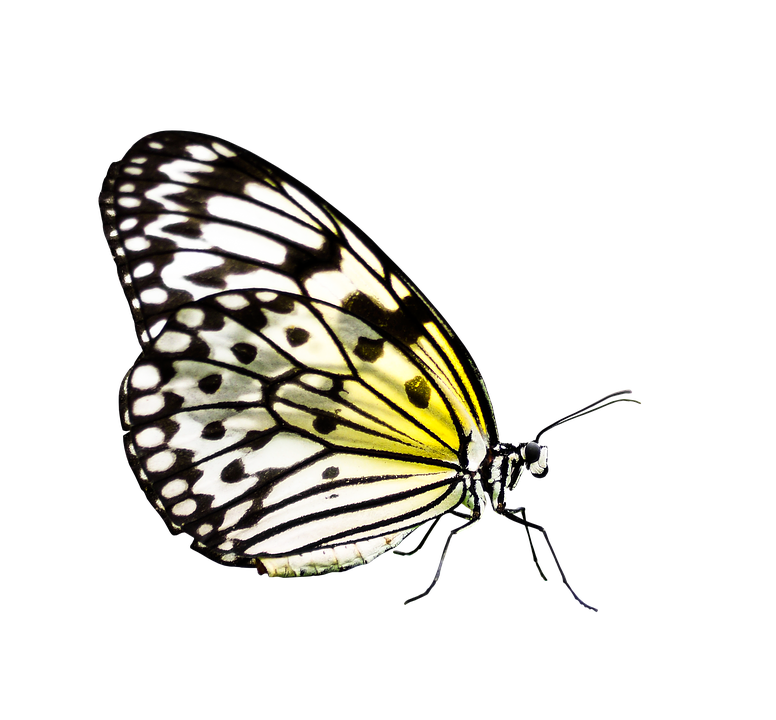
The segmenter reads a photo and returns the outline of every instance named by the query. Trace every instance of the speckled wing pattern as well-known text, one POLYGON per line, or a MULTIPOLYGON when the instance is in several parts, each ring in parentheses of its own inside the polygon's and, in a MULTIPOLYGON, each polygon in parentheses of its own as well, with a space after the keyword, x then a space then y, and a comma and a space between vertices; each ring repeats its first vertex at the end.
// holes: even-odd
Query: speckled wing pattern
POLYGON ((106 233, 135 322, 143 353, 122 383, 121 406, 127 456, 142 487, 173 533, 186 532, 194 538, 193 547, 219 562, 256 567, 269 574, 296 575, 342 570, 373 559, 427 520, 452 509, 465 498, 465 475, 476 469, 498 436, 486 390, 472 359, 446 322, 401 270, 362 232, 308 188, 257 156, 217 138, 188 132, 161 132, 142 139, 109 171, 100 199, 106 233))

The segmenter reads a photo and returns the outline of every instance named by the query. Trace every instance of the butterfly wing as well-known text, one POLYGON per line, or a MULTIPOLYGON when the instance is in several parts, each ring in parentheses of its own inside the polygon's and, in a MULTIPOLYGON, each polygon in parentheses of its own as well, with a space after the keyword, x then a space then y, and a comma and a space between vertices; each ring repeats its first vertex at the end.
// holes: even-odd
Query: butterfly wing
POLYGON ((490 444, 497 441, 496 425, 484 382, 471 356, 445 320, 408 277, 365 234, 310 189, 270 163, 224 140, 196 133, 169 131, 147 136, 132 147, 122 161, 113 164, 104 183, 101 204, 106 232, 132 312, 141 345, 146 346, 161 330, 168 315, 182 304, 228 289, 269 288, 326 301, 374 324, 387 336, 400 343, 443 377, 447 392, 457 395, 469 409, 460 419, 471 436, 469 466, 478 465, 490 444))
POLYGON ((144 352, 124 381, 122 407, 128 457, 142 486, 172 531, 192 534, 195 548, 222 562, 262 566, 274 575, 342 569, 366 561, 395 544, 419 524, 456 506, 465 494, 465 471, 477 469, 497 433, 486 389, 472 359, 445 321, 414 285, 376 245, 320 197, 271 164, 223 140, 193 133, 165 132, 145 137, 111 168, 100 196, 105 228, 144 352), (331 557, 331 550, 350 548, 343 556, 331 557))
POLYGON ((244 565, 403 533, 461 503, 466 484, 458 464, 461 437, 456 418, 462 409, 453 407, 439 387, 437 374, 366 322, 328 303, 267 290, 220 293, 181 307, 171 314, 162 332, 147 347, 125 379, 121 399, 128 454, 139 481, 172 530, 193 535, 197 549, 222 562, 244 565))

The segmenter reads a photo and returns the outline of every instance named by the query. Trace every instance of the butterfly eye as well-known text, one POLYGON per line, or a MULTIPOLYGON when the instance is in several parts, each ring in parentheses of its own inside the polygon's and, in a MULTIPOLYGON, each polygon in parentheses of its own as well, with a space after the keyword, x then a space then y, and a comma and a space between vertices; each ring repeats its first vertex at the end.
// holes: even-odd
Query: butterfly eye
POLYGON ((527 464, 532 464, 539 460, 541 453, 541 446, 535 442, 530 442, 525 445, 523 451, 524 459, 527 464))

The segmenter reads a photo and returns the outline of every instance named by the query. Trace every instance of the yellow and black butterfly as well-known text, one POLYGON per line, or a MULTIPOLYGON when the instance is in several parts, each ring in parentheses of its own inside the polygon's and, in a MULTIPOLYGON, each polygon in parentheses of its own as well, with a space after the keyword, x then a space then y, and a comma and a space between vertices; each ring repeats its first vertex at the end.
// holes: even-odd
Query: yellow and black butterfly
MULTIPOLYGON (((513 521, 546 534, 542 528, 526 520, 524 508, 506 509, 504 493, 515 486, 525 467, 537 478, 547 474, 547 449, 537 441, 514 446, 500 443, 488 394, 473 359, 445 320, 414 284, 363 232, 307 187, 263 159, 216 137, 172 130, 141 139, 108 172, 100 199, 105 230, 134 319, 142 353, 123 381, 120 404, 127 456, 142 488, 173 534, 184 532, 194 537, 192 548, 223 564, 256 567, 260 573, 285 577, 340 571, 368 562, 396 545, 421 525, 450 512, 467 520, 447 538, 478 520, 484 501, 513 521)), ((614 394, 549 426, 597 409, 614 394)))

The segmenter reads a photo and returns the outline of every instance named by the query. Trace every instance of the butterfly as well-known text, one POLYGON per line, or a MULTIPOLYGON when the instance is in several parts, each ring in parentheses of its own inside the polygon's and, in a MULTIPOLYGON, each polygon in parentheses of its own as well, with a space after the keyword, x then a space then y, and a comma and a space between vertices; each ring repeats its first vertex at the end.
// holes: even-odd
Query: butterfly
MULTIPOLYGON (((529 530, 543 533, 566 586, 583 605, 566 580, 544 529, 526 519, 524 508, 507 509, 504 497, 526 471, 538 478, 548 473, 547 448, 536 440, 516 446, 500 442, 486 387, 472 357, 436 308, 384 252, 341 213, 300 182, 260 157, 214 136, 169 130, 144 137, 110 168, 99 196, 104 228, 133 317, 142 352, 121 383, 120 408, 127 458, 144 492, 171 532, 191 535, 193 549, 222 564, 257 568, 260 574, 284 577, 314 575, 361 566, 396 546, 422 524, 431 523, 417 550, 445 513, 465 519, 447 538, 436 576, 421 598, 436 584, 451 537, 478 520, 487 501, 500 514, 526 528, 533 557, 541 573, 529 530)), ((560 420, 542 431, 602 407, 622 390, 560 420)))

